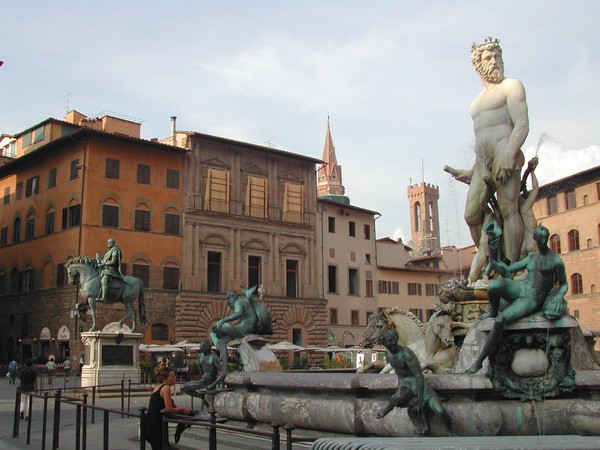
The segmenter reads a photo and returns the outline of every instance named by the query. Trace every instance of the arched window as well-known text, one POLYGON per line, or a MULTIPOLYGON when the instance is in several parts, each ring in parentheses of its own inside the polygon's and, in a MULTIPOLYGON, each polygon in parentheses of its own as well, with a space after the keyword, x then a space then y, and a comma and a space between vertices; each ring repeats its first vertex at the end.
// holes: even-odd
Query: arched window
POLYGON ((167 341, 169 340, 168 335, 168 326, 164 324, 153 324, 151 328, 151 339, 154 341, 167 341))
POLYGON ((15 217, 13 224, 13 243, 18 243, 20 240, 20 231, 21 221, 20 217, 15 217))
POLYGON ((434 230, 434 211, 433 202, 429 202, 428 207, 428 220, 429 230, 427 231, 433 232, 434 230))
POLYGON ((139 203, 135 208, 134 227, 136 231, 151 231, 151 213, 149 207, 143 203, 139 203))
POLYGON ((415 231, 421 231, 421 206, 419 202, 414 203, 414 225, 415 231))
POLYGON ((556 234, 555 234, 550 237, 550 247, 555 253, 560 254, 561 252, 561 247, 560 236, 556 234))
POLYGON ((570 280, 571 290, 571 294, 574 295, 582 294, 583 292, 583 285, 582 278, 581 274, 577 273, 573 273, 575 274, 572 274, 570 280))
POLYGON ((25 226, 25 240, 29 240, 34 238, 35 232, 35 214, 32 212, 28 214, 25 226))
POLYGON ((575 251, 580 249, 579 238, 579 232, 574 229, 568 232, 568 245, 569 251, 575 251))
POLYGON ((102 206, 102 226, 108 227, 119 228, 119 207, 113 199, 107 199, 102 206))

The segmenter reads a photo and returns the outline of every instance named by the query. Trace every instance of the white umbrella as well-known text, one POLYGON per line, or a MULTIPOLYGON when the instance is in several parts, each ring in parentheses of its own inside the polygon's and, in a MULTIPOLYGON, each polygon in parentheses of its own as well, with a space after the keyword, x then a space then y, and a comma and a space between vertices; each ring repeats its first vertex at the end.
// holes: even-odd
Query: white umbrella
POLYGON ((299 346, 290 342, 286 341, 284 341, 274 344, 267 344, 267 347, 272 350, 287 350, 300 351, 305 350, 305 347, 299 346))

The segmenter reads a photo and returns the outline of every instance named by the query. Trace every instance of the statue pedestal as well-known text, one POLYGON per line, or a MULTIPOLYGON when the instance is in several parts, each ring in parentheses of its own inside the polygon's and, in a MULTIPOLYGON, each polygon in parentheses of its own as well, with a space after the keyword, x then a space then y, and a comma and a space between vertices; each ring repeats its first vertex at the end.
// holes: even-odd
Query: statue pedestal
POLYGON ((280 372, 283 370, 277 359, 271 350, 265 345, 268 341, 261 336, 257 335, 249 335, 239 340, 239 344, 236 349, 239 353, 244 372, 252 372, 256 371, 267 372, 280 372))
POLYGON ((138 363, 139 357, 139 344, 143 336, 141 333, 126 333, 119 334, 114 331, 104 331, 100 332, 85 332, 81 333, 83 343, 85 347, 84 358, 84 365, 81 371, 81 388, 89 387, 97 385, 118 384, 123 380, 135 383, 140 383, 140 371, 138 363))

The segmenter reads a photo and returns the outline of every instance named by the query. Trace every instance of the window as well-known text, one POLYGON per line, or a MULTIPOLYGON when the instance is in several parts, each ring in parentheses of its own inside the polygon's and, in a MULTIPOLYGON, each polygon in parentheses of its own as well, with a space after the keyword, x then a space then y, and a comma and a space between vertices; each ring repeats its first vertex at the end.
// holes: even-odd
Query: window
POLYGON ((408 283, 408 295, 411 296, 416 296, 414 295, 422 296, 421 285, 420 283, 408 283))
POLYGON ((165 233, 167 234, 180 235, 180 217, 178 214, 166 213, 165 216, 165 233))
POLYGON ((371 238, 371 232, 370 225, 366 224, 364 226, 364 237, 366 240, 370 240, 371 238))
POLYGON ((42 141, 44 138, 44 134, 45 129, 43 125, 42 127, 38 128, 39 129, 34 130, 33 134, 34 136, 33 143, 36 143, 42 141))
POLYGON ((548 215, 558 214, 558 206, 557 197, 556 195, 552 195, 547 198, 547 205, 548 215))
POLYGON ((567 210, 576 208, 576 196, 574 188, 569 190, 564 193, 565 197, 565 207, 567 210))
POLYGON ((333 308, 330 308, 329 311, 329 320, 330 324, 337 324, 338 322, 338 318, 337 309, 333 308))
POLYGON ((581 274, 577 273, 575 273, 570 277, 571 293, 573 295, 583 294, 583 285, 582 278, 581 274))
POLYGON ((574 312, 574 317, 577 319, 579 319, 580 315, 580 311, 577 309, 575 309, 574 312))
POLYGON ((434 232, 434 206, 433 202, 429 202, 428 205, 428 231, 432 232, 433 230, 434 232))
POLYGON ((57 287, 64 286, 67 284, 68 279, 66 270, 65 265, 61 263, 57 265, 57 284, 56 282, 57 287))
POLYGON ((16 217, 13 222, 13 244, 19 242, 20 240, 20 231, 21 221, 20 217, 16 217))
POLYGON ((23 190, 23 182, 19 182, 16 186, 16 200, 20 200, 22 198, 23 190))
POLYGON ((33 291, 34 287, 34 273, 32 268, 28 268, 19 274, 19 287, 21 292, 29 292, 33 291))
POLYGON ((289 259, 286 262, 286 297, 295 298, 298 296, 298 261, 289 259))
POLYGON ((0 246, 3 247, 7 245, 8 245, 8 227, 2 227, 0 230, 0 246))
POLYGON ((437 297, 439 294, 439 286, 436 284, 425 283, 426 289, 426 296, 433 296, 437 297))
POLYGON ((76 204, 62 210, 62 230, 73 227, 80 225, 81 215, 81 205, 76 204))
POLYGON ((302 329, 300 328, 292 328, 292 344, 302 346, 303 344, 302 329))
POLYGON ((4 195, 3 202, 5 205, 10 203, 10 187, 5 187, 4 190, 4 195))
POLYGON ((248 181, 246 191, 245 215, 260 218, 267 218, 267 178, 248 176, 248 181))
POLYGON ((207 291, 216 293, 221 291, 220 283, 221 275, 221 253, 217 252, 211 252, 209 251, 207 255, 208 262, 207 267, 207 291))
POLYGON ((355 326, 359 325, 359 311, 357 310, 351 310, 351 325, 355 325, 355 326))
POLYGON ((57 170, 56 168, 52 168, 49 172, 48 185, 48 189, 53 188, 56 186, 57 178, 57 170))
POLYGON ((178 189, 179 189, 179 171, 174 169, 167 169, 167 188, 178 189))
POLYGON ((254 286, 260 287, 261 283, 261 258, 258 256, 248 256, 248 287, 250 288, 254 286))
POLYGON ((414 203, 414 227, 415 231, 421 231, 421 207, 419 202, 414 203))
POLYGON ((22 138, 22 146, 23 148, 27 147, 31 145, 31 134, 29 131, 28 133, 23 135, 22 138))
POLYGON ((303 187, 301 184, 285 183, 283 203, 283 213, 282 220, 284 221, 303 224, 303 219, 304 211, 303 207, 304 203, 303 198, 303 187))
POLYGON ((378 284, 378 291, 380 294, 384 294, 388 292, 387 289, 387 282, 385 281, 379 281, 378 284))
POLYGON ((168 331, 168 326, 164 324, 153 324, 151 328, 151 339, 154 341, 163 341, 168 342, 169 338, 168 331))
POLYGON ((137 183, 142 184, 150 184, 150 166, 145 164, 138 164, 137 169, 137 183))
POLYGON ((328 265, 328 292, 331 293, 336 293, 338 292, 337 287, 337 266, 332 265, 328 265))
POLYGON ((145 287, 149 287, 149 283, 150 275, 149 265, 145 264, 135 263, 133 264, 132 275, 133 277, 140 278, 144 284, 145 287))
POLYGON ((105 204, 102 208, 102 226, 109 227, 118 228, 119 224, 119 207, 114 205, 109 205, 105 204))
POLYGON ((25 233, 25 240, 29 240, 34 238, 35 232, 35 219, 34 217, 30 217, 26 220, 25 233))
POLYGON ((11 271, 11 292, 18 292, 19 288, 19 274, 18 269, 14 268, 11 271))
POLYGON ((107 158, 106 160, 105 177, 111 179, 119 179, 119 171, 120 161, 115 159, 107 158))
POLYGON ((562 253, 561 252, 561 247, 560 236, 556 234, 555 234, 550 237, 549 242, 550 240, 550 246, 551 250, 558 254, 562 253))
POLYGON ((224 170, 208 169, 207 181, 206 184, 205 209, 209 211, 225 212, 229 212, 229 172, 224 170))
POLYGON ((356 226, 355 222, 351 221, 349 223, 349 236, 351 237, 355 237, 356 233, 356 226))
POLYGON ((135 209, 135 222, 134 226, 136 231, 151 231, 150 219, 151 219, 150 211, 141 209, 135 209))
POLYGON ((46 235, 51 234, 54 232, 55 220, 55 213, 54 211, 50 211, 46 214, 45 221, 44 234, 46 235))
POLYGON ((39 193, 39 176, 37 176, 27 179, 26 184, 26 197, 30 197, 31 196, 39 193))
POLYGON ((365 281, 366 293, 366 297, 374 297, 373 288, 373 281, 372 279, 368 279, 365 281))
POLYGON ((171 266, 165 266, 163 269, 163 289, 170 290, 179 290, 179 268, 171 266))
POLYGON ((374 313, 371 311, 367 311, 365 316, 366 320, 365 323, 368 324, 369 322, 369 320, 370 316, 374 313))
POLYGON ((579 233, 578 231, 573 229, 574 230, 569 231, 568 236, 568 247, 569 251, 575 251, 580 249, 579 237, 579 233))
POLYGON ((328 231, 331 233, 335 233, 335 218, 333 217, 328 217, 328 231))
POLYGON ((371 255, 369 254, 365 254, 365 263, 368 264, 372 264, 371 259, 371 255))
POLYGON ((359 295, 359 281, 358 270, 356 269, 350 268, 348 271, 348 294, 351 295, 359 295))
POLYGON ((79 159, 76 159, 70 162, 70 180, 74 180, 78 178, 79 163, 79 159))

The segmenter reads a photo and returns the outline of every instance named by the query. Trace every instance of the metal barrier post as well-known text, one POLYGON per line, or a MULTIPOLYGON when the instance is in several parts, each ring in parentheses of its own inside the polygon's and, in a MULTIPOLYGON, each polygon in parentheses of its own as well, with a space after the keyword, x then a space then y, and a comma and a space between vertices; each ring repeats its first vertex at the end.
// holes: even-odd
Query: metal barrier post
POLYGON ((82 450, 86 450, 87 442, 87 410, 88 412, 87 402, 88 394, 84 392, 83 397, 83 407, 82 428, 82 450))
POLYGON ((273 429, 272 436, 272 444, 271 449, 274 450, 280 450, 280 428, 282 424, 273 422, 273 423, 269 424, 271 425, 273 429))
POLYGON ((210 413, 210 422, 211 426, 209 430, 209 450, 217 450, 217 440, 216 417, 216 413, 213 409, 210 413))
POLYGON ((20 408, 21 398, 21 388, 19 387, 16 391, 16 395, 13 424, 13 438, 14 438, 18 437, 19 433, 20 408))
POLYGON ((131 387, 132 381, 133 380, 129 379, 128 386, 128 393, 127 397, 128 401, 127 406, 127 412, 130 412, 131 393, 131 387))
POLYGON ((94 424, 95 422, 95 407, 94 409, 96 402, 96 386, 93 386, 92 389, 92 416, 91 423, 94 424))
POLYGON ((292 430, 295 428, 294 425, 289 424, 285 424, 284 428, 286 432, 286 450, 292 450, 292 430))
POLYGON ((140 423, 139 427, 140 437, 140 450, 145 450, 145 444, 146 440, 145 439, 146 417, 146 412, 147 408, 145 407, 141 407, 139 408, 138 408, 140 412, 140 423))
POLYGON ((48 392, 45 392, 44 395, 43 417, 42 420, 42 450, 45 450, 46 442, 47 428, 47 424, 48 402, 48 396, 49 396, 48 392))
POLYGON ((27 418, 27 427, 26 440, 26 444, 29 445, 31 441, 30 437, 31 435, 31 422, 32 418, 31 417, 33 412, 32 408, 33 400, 33 395, 29 395, 28 400, 28 410, 29 412, 27 418))
MULTIPOLYGON (((125 391, 124 393, 125 385, 125 381, 123 378, 121 381, 121 411, 124 411, 124 401, 125 391)), ((121 418, 124 418, 124 414, 121 414, 121 418)))
POLYGON ((58 389, 55 394, 54 410, 53 433, 53 440, 52 449, 55 450, 59 448, 59 443, 60 421, 60 412, 61 404, 60 397, 61 393, 58 389))
POLYGON ((80 450, 81 442, 81 405, 78 404, 76 408, 76 450, 80 450))
POLYGON ((161 422, 162 430, 162 447, 166 449, 170 447, 169 441, 168 420, 166 420, 166 415, 162 415, 162 424, 161 422))
POLYGON ((109 450, 109 411, 104 411, 104 425, 103 429, 104 433, 103 440, 104 446, 104 450, 109 450))

